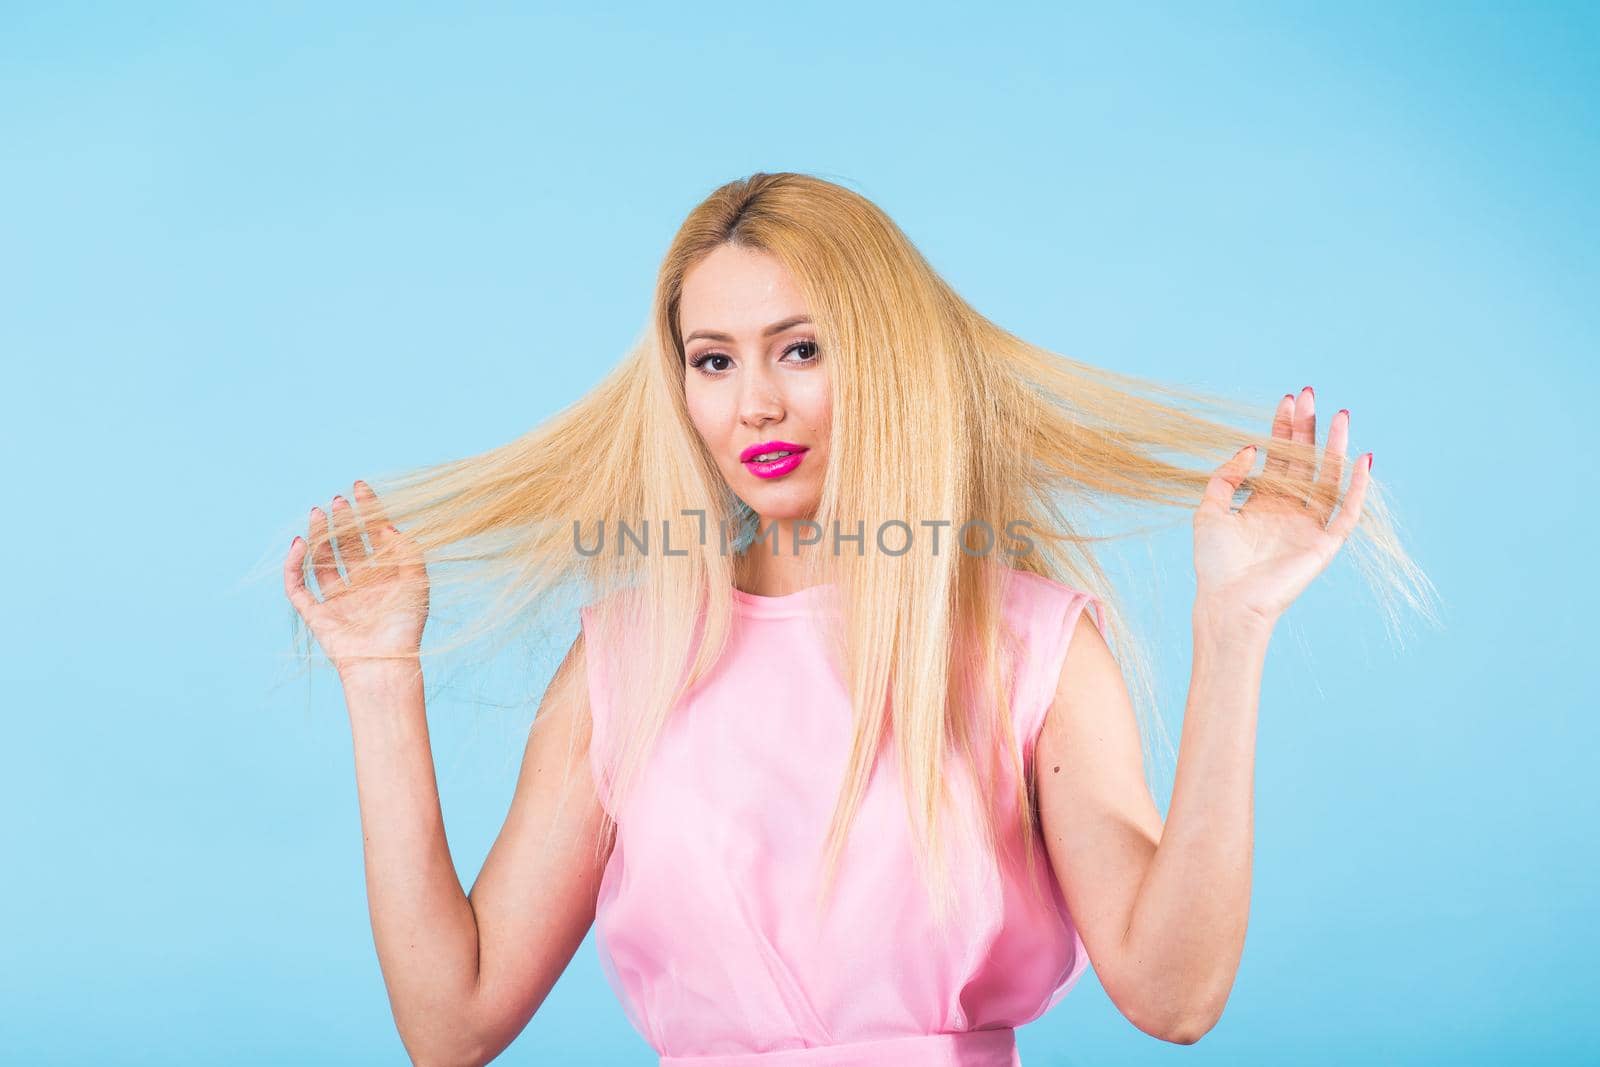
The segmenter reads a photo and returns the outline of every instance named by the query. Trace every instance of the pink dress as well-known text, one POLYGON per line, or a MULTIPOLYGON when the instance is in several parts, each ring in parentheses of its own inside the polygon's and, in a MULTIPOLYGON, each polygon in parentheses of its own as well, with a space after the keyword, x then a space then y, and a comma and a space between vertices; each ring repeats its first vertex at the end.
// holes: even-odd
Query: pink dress
MULTIPOLYGON (((662 1067, 854 1067, 1019 1065, 1014 1028, 1042 1016, 1076 983, 1090 962, 1053 874, 1041 834, 1034 841, 1039 897, 1030 894, 1020 856, 960 864, 962 910, 940 938, 915 863, 892 743, 884 748, 840 862, 832 906, 817 920, 811 904, 820 876, 816 860, 845 770, 851 723, 848 696, 810 622, 832 602, 832 584, 770 598, 734 590, 736 617, 724 659, 675 709, 619 822, 617 840, 599 889, 594 931, 604 972, 632 1024, 659 1054, 662 1067)), ((1025 644, 1012 684, 1017 734, 1028 766, 1080 612, 1099 598, 1026 572, 1008 570, 1004 615, 1025 644)), ((607 716, 617 700, 607 664, 614 651, 589 644, 592 606, 582 608, 594 728, 591 755, 607 742, 607 716)), ((590 764, 598 782, 603 772, 596 754, 590 764)))

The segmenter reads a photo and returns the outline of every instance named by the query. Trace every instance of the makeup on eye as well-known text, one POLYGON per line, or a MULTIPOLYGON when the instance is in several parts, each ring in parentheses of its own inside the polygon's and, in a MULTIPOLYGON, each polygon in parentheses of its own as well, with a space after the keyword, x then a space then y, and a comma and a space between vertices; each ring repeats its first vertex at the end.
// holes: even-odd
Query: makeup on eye
MULTIPOLYGON (((707 351, 688 359, 688 366, 700 370, 704 373, 714 377, 726 371, 726 367, 704 370, 703 365, 712 360, 728 360, 733 357, 715 351, 707 351)), ((814 353, 811 358, 799 361, 803 366, 816 362, 820 356, 816 341, 809 339, 801 339, 789 344, 781 354, 785 357, 797 349, 810 348, 814 353)))

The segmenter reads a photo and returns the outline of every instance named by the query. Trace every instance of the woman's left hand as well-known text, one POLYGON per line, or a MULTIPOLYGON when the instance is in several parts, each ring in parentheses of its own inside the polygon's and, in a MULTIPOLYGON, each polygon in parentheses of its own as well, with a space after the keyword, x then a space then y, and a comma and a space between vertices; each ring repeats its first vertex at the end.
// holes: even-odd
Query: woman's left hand
MULTIPOLYGON (((1269 451, 1264 473, 1286 477, 1307 487, 1310 494, 1275 492, 1257 486, 1238 510, 1232 508, 1233 496, 1255 463, 1256 446, 1247 446, 1216 471, 1194 516, 1197 607, 1274 625, 1291 603, 1331 561, 1359 520, 1373 455, 1369 452, 1357 461, 1339 515, 1330 522, 1342 480, 1349 423, 1348 409, 1334 415, 1321 468, 1313 485, 1310 461, 1292 462, 1282 449, 1269 451)), ((1279 403, 1272 425, 1272 438, 1316 444, 1314 394, 1309 385, 1298 394, 1287 394, 1279 403)))

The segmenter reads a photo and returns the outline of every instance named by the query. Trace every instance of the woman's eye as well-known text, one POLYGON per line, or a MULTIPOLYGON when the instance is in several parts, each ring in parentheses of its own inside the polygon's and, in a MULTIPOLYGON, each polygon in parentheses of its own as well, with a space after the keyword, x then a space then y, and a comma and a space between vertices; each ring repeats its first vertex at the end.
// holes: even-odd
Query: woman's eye
MULTIPOLYGON (((710 361, 718 360, 726 362, 729 357, 720 354, 712 353, 697 357, 690 362, 690 366, 697 369, 701 368, 710 361)), ((724 366, 716 366, 711 369, 719 372, 727 368, 724 366)))
MULTIPOLYGON (((700 369, 707 374, 720 374, 727 370, 731 358, 723 354, 714 352, 700 355, 689 360, 688 364, 691 368, 700 369)), ((819 356, 818 347, 815 341, 802 341, 789 346, 783 353, 784 358, 803 350, 807 353, 805 357, 794 361, 803 364, 815 362, 819 356)))

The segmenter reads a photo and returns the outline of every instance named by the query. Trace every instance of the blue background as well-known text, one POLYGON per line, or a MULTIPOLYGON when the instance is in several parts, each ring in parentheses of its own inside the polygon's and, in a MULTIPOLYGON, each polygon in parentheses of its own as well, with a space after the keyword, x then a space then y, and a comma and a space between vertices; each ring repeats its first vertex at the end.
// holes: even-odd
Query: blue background
MULTIPOLYGON (((758 170, 800 169, 847 183, 883 205, 972 304, 1016 333, 1082 359, 1263 401, 1312 383, 1324 418, 1352 407, 1352 454, 1371 449, 1412 551, 1440 590, 1445 626, 1389 640, 1376 602, 1343 557, 1285 618, 1268 659, 1260 727, 1254 903, 1244 959, 1223 1021, 1194 1048, 1162 1045, 1121 1018, 1092 975, 1019 1039, 1027 1064, 1574 1062, 1599 1055, 1593 765, 1596 751, 1592 544, 1600 162, 1600 19, 1593 5, 1229 4, 1116 12, 1054 5, 653 5, 612 12, 376 5, 8 5, 0 10, 0 341, 6 370, 5 710, 0 1049, 23 1063, 403 1063, 368 927, 349 731, 335 679, 288 674, 289 614, 274 567, 307 509, 361 478, 472 453, 519 435, 593 386, 643 327, 658 259, 685 212, 718 183, 758 170)), ((467 679, 430 708, 446 823, 463 884, 470 885, 506 813, 531 708, 486 705, 493 675, 467 679)), ((604 984, 590 939, 504 1062, 655 1063, 604 984)), ((1162 647, 1161 698, 1175 729, 1187 683, 1189 544, 1179 523, 1126 553, 1130 619, 1162 647)))

